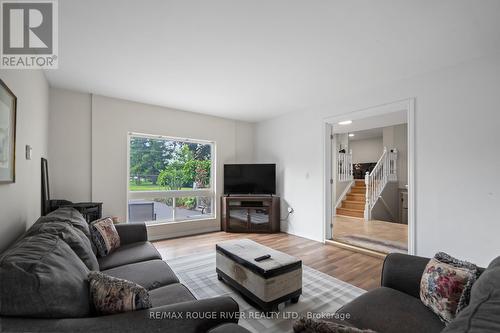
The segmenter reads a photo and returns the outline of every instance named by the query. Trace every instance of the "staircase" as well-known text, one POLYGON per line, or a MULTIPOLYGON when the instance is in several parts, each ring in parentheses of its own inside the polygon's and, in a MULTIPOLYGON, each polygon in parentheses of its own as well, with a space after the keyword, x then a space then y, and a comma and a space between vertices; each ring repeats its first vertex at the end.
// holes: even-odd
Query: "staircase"
POLYGON ((388 150, 385 146, 383 153, 376 165, 370 173, 366 173, 364 181, 367 187, 366 190, 366 205, 364 211, 365 212, 364 217, 365 220, 371 220, 371 216, 372 210, 379 199, 384 189, 388 182, 393 182, 397 181, 397 150, 395 149, 388 150))
POLYGON ((364 218, 364 214, 366 201, 366 189, 365 180, 355 180, 355 183, 350 192, 346 196, 346 197, 342 202, 341 207, 337 208, 336 211, 337 215, 349 216, 350 217, 364 218))

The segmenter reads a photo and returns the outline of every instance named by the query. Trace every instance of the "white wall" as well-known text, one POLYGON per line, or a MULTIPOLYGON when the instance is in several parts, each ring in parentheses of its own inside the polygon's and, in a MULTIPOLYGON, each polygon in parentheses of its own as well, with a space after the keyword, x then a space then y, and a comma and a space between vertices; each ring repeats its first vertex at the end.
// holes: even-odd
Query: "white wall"
POLYGON ((132 132, 216 141, 217 154, 217 191, 215 199, 217 219, 149 226, 149 234, 152 239, 179 236, 185 234, 220 230, 219 199, 222 194, 223 163, 251 163, 254 158, 254 124, 198 114, 123 100, 58 89, 51 89, 51 114, 50 157, 51 181, 53 196, 75 201, 90 200, 103 202, 103 214, 120 217, 121 221, 125 220, 127 207, 127 133, 132 132), (72 172, 66 172, 67 167, 72 172))
POLYGON ((323 240, 324 221, 323 174, 324 118, 412 97, 416 97, 416 149, 415 153, 416 193, 416 250, 419 255, 430 256, 441 250, 483 265, 500 253, 497 236, 500 232, 500 177, 495 177, 494 170, 500 170, 500 154, 490 154, 498 151, 500 115, 497 96, 500 89, 500 56, 495 55, 392 84, 388 86, 379 86, 321 107, 289 114, 257 124, 256 132, 256 157, 259 162, 278 162, 279 188, 281 196, 296 210, 285 227, 288 232, 319 241, 323 240), (468 157, 471 152, 480 157, 480 163, 471 164, 468 157), (447 172, 438 172, 447 166, 447 172), (484 181, 478 181, 478 177, 484 177, 484 181))
POLYGON ((255 127, 254 123, 237 121, 235 124, 235 148, 236 152, 235 163, 253 163, 255 154, 254 149, 254 143, 255 127))
POLYGON ((40 159, 47 156, 48 114, 48 102, 49 98, 48 84, 42 71, 22 70, 0 70, 0 77, 17 97, 16 159, 16 182, 12 184, 0 184, 0 252, 4 249, 40 216, 41 172, 41 164, 40 159), (29 143, 33 148, 31 160, 25 160, 25 147, 29 143))
POLYGON ((93 96, 92 101, 92 200, 104 202, 104 214, 118 216, 121 220, 125 219, 127 207, 127 133, 134 132, 215 141, 216 145, 217 170, 216 175, 216 195, 215 199, 217 218, 203 221, 196 221, 150 226, 150 238, 158 238, 168 236, 176 236, 187 233, 193 233, 220 229, 219 198, 222 194, 223 164, 245 160, 249 150, 253 152, 253 144, 252 129, 245 126, 236 121, 122 100, 99 96, 93 96), (243 138, 238 138, 239 129, 244 133, 243 138))
POLYGON ((408 183, 408 151, 407 124, 402 124, 383 128, 383 146, 389 149, 396 148, 398 152, 397 168, 397 172, 398 182, 400 188, 404 188, 408 183))
POLYGON ((381 196, 387 205, 387 207, 383 204, 381 200, 377 200, 373 208, 371 213, 371 217, 373 220, 377 220, 393 222, 400 223, 399 212, 399 191, 397 182, 388 182, 381 194, 381 196))
POLYGON ((296 211, 288 217, 288 221, 282 222, 281 227, 282 231, 319 241, 323 241, 323 214, 324 210, 323 193, 323 146, 324 136, 320 114, 303 112, 294 113, 256 124, 256 160, 260 163, 277 163, 277 193, 285 203, 296 211))
POLYGON ((349 147, 352 151, 353 164, 360 163, 376 163, 382 154, 383 152, 383 145, 382 138, 370 138, 372 139, 352 140, 349 141, 349 147))
POLYGON ((76 202, 91 201, 91 95, 67 90, 50 88, 50 102, 49 163, 49 170, 51 197, 55 199, 64 199, 76 202))

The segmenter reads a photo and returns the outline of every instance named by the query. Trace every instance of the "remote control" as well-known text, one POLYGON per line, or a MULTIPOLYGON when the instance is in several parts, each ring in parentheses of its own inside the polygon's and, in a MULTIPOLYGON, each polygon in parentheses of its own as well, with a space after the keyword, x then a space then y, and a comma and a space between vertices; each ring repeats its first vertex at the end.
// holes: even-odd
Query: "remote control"
POLYGON ((255 258, 254 260, 258 262, 271 258, 271 255, 267 254, 268 255, 264 255, 260 257, 255 258))

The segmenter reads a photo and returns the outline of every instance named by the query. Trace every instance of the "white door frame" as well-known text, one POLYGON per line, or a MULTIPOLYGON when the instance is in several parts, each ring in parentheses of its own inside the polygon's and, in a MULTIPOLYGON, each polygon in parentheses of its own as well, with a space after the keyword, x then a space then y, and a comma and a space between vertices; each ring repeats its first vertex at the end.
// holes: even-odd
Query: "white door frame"
POLYGON ((332 147, 332 143, 331 136, 333 132, 332 124, 345 120, 354 120, 401 111, 406 111, 407 115, 408 153, 408 254, 416 254, 416 221, 415 216, 416 212, 415 197, 415 98, 410 98, 402 100, 342 114, 342 115, 324 118, 324 163, 324 192, 325 206, 323 229, 323 237, 325 242, 329 234, 328 227, 332 222, 334 214, 334 204, 332 199, 334 190, 331 180, 335 179, 333 174, 332 147))

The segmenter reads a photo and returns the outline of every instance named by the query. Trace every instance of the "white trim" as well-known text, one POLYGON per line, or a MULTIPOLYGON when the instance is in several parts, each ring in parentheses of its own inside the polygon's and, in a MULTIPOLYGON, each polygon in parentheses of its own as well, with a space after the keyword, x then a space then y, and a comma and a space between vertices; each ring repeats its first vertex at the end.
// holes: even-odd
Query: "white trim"
MULTIPOLYGON (((401 111, 406 111, 407 115, 408 153, 408 245, 408 254, 416 254, 416 228, 415 177, 415 97, 406 99, 380 105, 350 112, 337 116, 327 117, 323 119, 326 128, 333 129, 332 125, 346 119, 354 120, 401 111)), ((332 165, 331 152, 327 152, 327 142, 331 141, 329 134, 325 141, 324 165, 325 167, 324 186, 325 212, 323 224, 323 235, 327 236, 327 224, 329 226, 334 216, 332 210, 332 203, 330 194, 336 188, 329 182, 332 177, 332 165)), ((324 238, 324 242, 328 239, 324 238)))
POLYGON ((128 223, 129 219, 129 209, 130 189, 130 141, 131 135, 130 131, 127 135, 127 141, 126 146, 127 144, 127 150, 126 155, 127 153, 127 159, 126 163, 127 167, 125 176, 126 186, 126 212, 125 219, 124 223, 128 223))
POLYGON ((322 231, 323 244, 331 232, 331 229, 329 232, 326 227, 326 221, 329 219, 331 222, 331 217, 333 213, 332 204, 335 193, 335 187, 330 183, 334 176, 333 172, 332 159, 333 144, 332 135, 332 127, 330 123, 325 123, 323 127, 323 132, 324 136, 323 145, 324 150, 323 157, 323 165, 327 166, 324 171, 323 194, 323 198, 325 203, 326 203, 324 211, 323 222, 324 227, 322 231))
POLYGON ((416 158, 415 156, 416 152, 415 147, 415 129, 416 125, 415 120, 415 98, 411 98, 407 100, 408 116, 408 128, 407 132, 408 138, 408 207, 408 253, 413 255, 417 253, 416 242, 416 203, 415 196, 416 198, 415 173, 416 158))
MULTIPOLYGON (((220 231, 220 227, 218 226, 209 226, 211 227, 207 227, 196 229, 196 231, 190 230, 186 230, 174 232, 170 232, 163 234, 158 234, 154 236, 149 236, 147 240, 152 241, 167 239, 180 237, 184 236, 188 236, 206 233, 211 232, 215 232, 220 231)), ((151 228, 151 224, 147 228, 151 228)), ((192 220, 187 220, 190 221, 194 221, 192 220)))
POLYGON ((336 203, 335 208, 339 208, 342 202, 350 191, 352 187, 355 182, 355 180, 352 180, 347 186, 342 193, 336 203))
POLYGON ((191 143, 208 144, 213 144, 216 142, 212 141, 204 140, 187 138, 170 136, 160 135, 150 134, 135 132, 128 132, 129 137, 131 136, 138 137, 154 139, 158 139, 174 141, 178 141, 191 143))
POLYGON ((335 124, 343 119, 348 118, 353 121, 359 119, 367 118, 372 116, 376 116, 400 111, 409 110, 409 101, 412 99, 405 99, 389 103, 382 104, 372 107, 361 109, 346 113, 342 115, 329 117, 324 118, 324 122, 331 124, 335 124))
POLYGON ((93 140, 94 136, 93 129, 94 129, 93 122, 94 99, 94 94, 90 92, 90 202, 95 202, 94 198, 93 197, 93 187, 94 189, 93 180, 93 172, 94 174, 93 167, 93 140))
POLYGON ((204 215, 199 215, 198 217, 182 219, 174 220, 169 220, 167 219, 163 220, 159 220, 148 222, 143 222, 147 225, 145 226, 154 227, 159 227, 167 225, 170 225, 183 224, 186 222, 204 222, 208 221, 210 222, 215 220, 215 218, 213 214, 210 215, 206 214, 204 215))
POLYGON ((171 190, 159 191, 129 191, 129 199, 147 199, 151 200, 155 198, 163 197, 170 198, 180 198, 185 197, 204 196, 208 197, 210 196, 214 196, 215 192, 211 189, 201 189, 197 190, 175 190, 169 191, 171 190))
POLYGON ((219 199, 218 201, 216 196, 217 192, 217 157, 218 159, 217 152, 217 144, 214 140, 211 143, 211 167, 210 184, 210 188, 213 192, 212 212, 215 218, 217 217, 218 205, 219 199))

